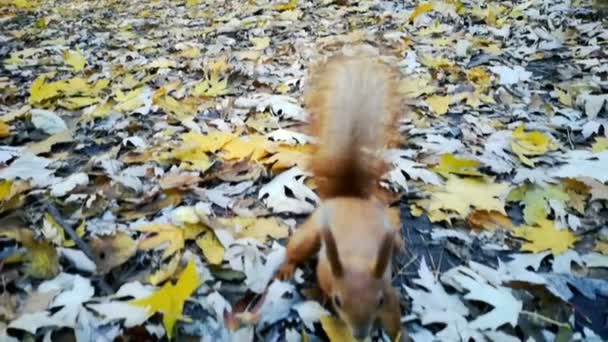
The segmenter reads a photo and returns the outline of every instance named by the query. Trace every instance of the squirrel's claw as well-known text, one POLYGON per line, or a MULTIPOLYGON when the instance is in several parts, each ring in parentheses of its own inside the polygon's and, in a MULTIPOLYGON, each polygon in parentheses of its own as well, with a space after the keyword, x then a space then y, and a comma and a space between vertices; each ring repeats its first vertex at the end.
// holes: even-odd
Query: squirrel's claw
POLYGON ((276 275, 276 278, 280 280, 288 280, 292 278, 294 274, 296 266, 294 264, 288 263, 284 263, 279 269, 276 275))

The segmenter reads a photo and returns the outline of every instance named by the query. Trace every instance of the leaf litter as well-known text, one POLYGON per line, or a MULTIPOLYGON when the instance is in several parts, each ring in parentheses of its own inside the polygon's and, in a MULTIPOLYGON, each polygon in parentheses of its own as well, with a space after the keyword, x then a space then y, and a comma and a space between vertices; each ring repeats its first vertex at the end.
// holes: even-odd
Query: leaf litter
POLYGON ((313 181, 305 170, 312 140, 300 129, 308 116, 300 101, 308 66, 317 58, 361 44, 402 69, 403 78, 398 90, 408 97, 410 115, 401 123, 402 145, 386 154, 393 168, 381 180, 400 212, 407 249, 397 257, 395 283, 401 289, 404 325, 413 341, 446 340, 506 341, 607 339, 608 268, 608 57, 605 52, 608 40, 603 1, 524 2, 451 0, 419 2, 359 1, 342 7, 339 1, 219 2, 206 0, 117 2, 59 2, 19 0, 2 2, 0 29, 0 183, 0 279, 0 340, 16 341, 28 336, 47 339, 58 330, 82 340, 144 337, 148 339, 198 337, 225 340, 349 341, 352 337, 325 302, 315 296, 312 267, 298 268, 294 282, 273 281, 273 274, 284 258, 284 240, 319 202, 313 181))

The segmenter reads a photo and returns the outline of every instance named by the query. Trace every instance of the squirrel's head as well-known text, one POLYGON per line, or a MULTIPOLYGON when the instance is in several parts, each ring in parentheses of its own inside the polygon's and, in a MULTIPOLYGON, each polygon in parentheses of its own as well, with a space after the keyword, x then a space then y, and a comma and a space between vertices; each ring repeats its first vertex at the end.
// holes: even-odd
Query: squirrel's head
POLYGON ((340 260, 335 240, 327 225, 322 232, 325 249, 333 278, 332 291, 330 299, 337 313, 349 327, 354 337, 361 340, 369 335, 385 303, 386 289, 391 284, 386 284, 385 272, 391 260, 394 243, 394 232, 387 232, 382 241, 375 260, 361 260, 360 267, 345 266, 340 260))

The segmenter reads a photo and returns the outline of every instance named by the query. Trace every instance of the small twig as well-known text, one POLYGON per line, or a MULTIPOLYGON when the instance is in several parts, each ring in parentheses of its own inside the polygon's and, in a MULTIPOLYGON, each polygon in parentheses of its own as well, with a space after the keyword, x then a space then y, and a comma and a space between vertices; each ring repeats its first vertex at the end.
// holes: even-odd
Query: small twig
MULTIPOLYGON (((82 240, 78 235, 74 229, 63 219, 58 210, 53 204, 49 202, 47 206, 50 214, 59 224, 75 243, 78 248, 92 261, 95 262, 96 259, 94 254, 89 245, 82 240)), ((95 277, 98 283, 101 290, 104 294, 110 294, 114 292, 111 286, 101 277, 95 277)))
POLYGON ((546 323, 552 324, 561 328, 571 329, 571 328, 569 324, 560 322, 550 318, 537 313, 525 310, 520 311, 520 313, 528 316, 535 320, 542 321, 546 323))

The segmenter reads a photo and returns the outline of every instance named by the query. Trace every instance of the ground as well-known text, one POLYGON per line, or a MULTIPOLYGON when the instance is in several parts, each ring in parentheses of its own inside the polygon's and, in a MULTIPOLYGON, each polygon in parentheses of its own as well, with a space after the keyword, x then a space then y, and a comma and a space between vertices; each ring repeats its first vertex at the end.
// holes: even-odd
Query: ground
MULTIPOLYGON (((315 291, 314 260, 300 267, 292 281, 276 281, 273 275, 284 258, 286 239, 320 202, 306 165, 312 141, 302 128, 309 117, 302 100, 309 65, 328 55, 354 52, 357 46, 402 70, 398 92, 407 100, 400 123, 401 145, 384 153, 392 168, 379 183, 392 207, 400 213, 405 249, 395 257, 393 284, 402 295, 403 325, 413 341, 599 341, 608 339, 608 87, 608 32, 604 18, 588 1, 492 1, 488 0, 398 1, 360 0, 344 6, 330 1, 212 1, 208 0, 100 1, 0 0, 0 281, 0 340, 183 340, 346 341, 350 336, 315 291)), ((377 331, 374 338, 387 338, 377 331)))

